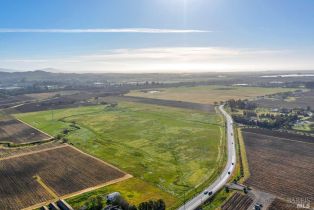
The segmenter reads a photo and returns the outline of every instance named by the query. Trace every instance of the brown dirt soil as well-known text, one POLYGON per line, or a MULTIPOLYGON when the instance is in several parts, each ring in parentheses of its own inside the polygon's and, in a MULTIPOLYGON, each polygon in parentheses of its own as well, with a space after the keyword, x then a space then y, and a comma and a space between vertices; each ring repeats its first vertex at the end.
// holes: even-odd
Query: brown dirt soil
POLYGON ((306 208, 301 208, 296 206, 298 205, 290 203, 289 203, 280 199, 275 199, 271 204, 268 209, 269 210, 306 210, 306 208))
POLYGON ((32 127, 16 119, 10 118, 0 119, 0 142, 8 142, 16 144, 27 143, 46 140, 50 138, 52 138, 51 137, 32 127))
POLYGON ((251 198, 247 195, 243 195, 237 192, 229 198, 227 202, 222 205, 221 209, 224 210, 242 210, 246 209, 252 204, 253 200, 252 198, 251 198))
POLYGON ((243 132, 248 159, 250 172, 251 175, 246 182, 247 185, 252 186, 262 191, 268 192, 285 199, 299 198, 301 197, 310 199, 312 203, 314 200, 314 184, 313 180, 314 174, 314 144, 307 141, 302 141, 298 137, 294 140, 285 133, 280 137, 279 133, 275 133, 275 136, 265 135, 265 131, 261 130, 260 134, 257 130, 244 129, 243 132))
POLYGON ((314 137, 303 135, 291 133, 286 132, 274 131, 266 129, 254 128, 242 128, 243 132, 257 133, 257 134, 270 136, 273 138, 277 137, 278 138, 283 138, 287 140, 295 141, 299 141, 311 143, 314 143, 314 137))
POLYGON ((16 157, 12 157, 4 160, 0 160, 0 209, 19 209, 24 208, 53 199, 53 197, 32 177, 39 176, 44 183, 60 197, 71 194, 83 192, 88 188, 93 189, 93 188, 115 180, 121 179, 128 175, 118 169, 99 160, 85 154, 69 146, 65 145, 65 147, 53 148, 40 151, 36 151, 31 154, 23 154, 16 157))
POLYGON ((114 101, 115 99, 119 101, 120 100, 132 102, 143 103, 157 105, 174 107, 179 108, 191 109, 196 110, 208 112, 214 112, 215 110, 213 105, 202 104, 198 103, 187 102, 170 100, 158 99, 147 98, 141 97, 126 96, 122 96, 120 97, 107 97, 110 101, 110 99, 114 101))

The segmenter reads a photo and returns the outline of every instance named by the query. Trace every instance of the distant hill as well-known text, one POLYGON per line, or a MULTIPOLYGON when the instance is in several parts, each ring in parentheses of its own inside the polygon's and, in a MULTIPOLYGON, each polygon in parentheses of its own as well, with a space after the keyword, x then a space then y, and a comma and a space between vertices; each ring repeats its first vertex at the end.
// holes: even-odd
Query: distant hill
MULTIPOLYGON (((96 82, 105 83, 134 83, 140 82, 138 83, 152 82, 152 81, 161 83, 194 82, 202 82, 210 84, 224 84, 222 85, 247 83, 254 84, 259 84, 262 79, 265 84, 274 80, 279 80, 285 82, 290 81, 302 81, 304 82, 313 81, 314 77, 306 77, 268 78, 260 77, 264 75, 287 74, 294 73, 290 71, 282 71, 280 72, 276 71, 254 72, 237 72, 221 73, 217 72, 205 73, 195 73, 191 74, 179 73, 141 73, 143 74, 112 73, 62 73, 62 70, 52 68, 48 68, 31 71, 18 71, 4 68, 0 68, 0 85, 17 84, 33 84, 39 82, 47 84, 60 84, 75 85, 79 84, 90 85, 96 82)), ((298 73, 313 73, 314 71, 298 71, 298 73)))
POLYGON ((17 70, 10 69, 0 68, 0 72, 17 72, 17 70))

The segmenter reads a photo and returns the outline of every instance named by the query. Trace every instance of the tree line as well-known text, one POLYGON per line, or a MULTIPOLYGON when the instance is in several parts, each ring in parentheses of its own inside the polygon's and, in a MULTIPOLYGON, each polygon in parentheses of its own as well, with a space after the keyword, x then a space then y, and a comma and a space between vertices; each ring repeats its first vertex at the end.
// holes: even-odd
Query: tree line
POLYGON ((129 204, 124 198, 120 196, 115 199, 114 201, 110 202, 104 202, 104 200, 102 196, 96 196, 98 197, 93 197, 87 200, 87 201, 81 209, 88 210, 109 210, 113 209, 117 210, 165 210, 166 206, 165 202, 161 199, 157 200, 152 200, 146 201, 141 203, 137 206, 129 204))
POLYGON ((275 115, 265 114, 264 117, 269 117, 270 120, 265 120, 253 119, 250 117, 246 115, 233 114, 232 116, 235 122, 246 125, 262 127, 263 128, 271 129, 286 128, 291 128, 291 127, 299 118, 297 114, 285 114, 275 115))
POLYGON ((248 101, 249 100, 240 100, 242 99, 236 100, 233 99, 229 100, 225 103, 232 109, 240 109, 253 110, 257 108, 257 107, 256 103, 248 101))

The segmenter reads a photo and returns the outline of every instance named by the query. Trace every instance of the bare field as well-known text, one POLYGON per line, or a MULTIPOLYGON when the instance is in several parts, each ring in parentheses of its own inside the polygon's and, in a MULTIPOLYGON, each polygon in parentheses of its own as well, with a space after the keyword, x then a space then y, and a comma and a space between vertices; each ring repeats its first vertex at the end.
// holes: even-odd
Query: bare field
POLYGON ((20 121, 12 118, 5 118, 0 120, 0 142, 4 142, 4 143, 8 142, 16 144, 27 143, 46 140, 50 138, 52 138, 51 137, 47 135, 36 129, 35 129, 20 121))
POLYGON ((118 169, 90 156, 86 155, 70 146, 64 145, 63 147, 53 148, 15 157, 5 159, 0 161, 0 209, 19 209, 24 208, 53 199, 55 194, 59 197, 75 194, 103 185, 109 182, 113 182, 120 179, 130 177, 118 169), (34 177, 40 177, 41 183, 34 177), (42 183, 47 186, 51 190, 47 190, 42 183))
MULTIPOLYGON (((97 104, 97 100, 95 100, 95 98, 115 95, 119 95, 122 93, 120 92, 96 92, 80 91, 82 92, 73 91, 73 94, 67 93, 69 92, 64 93, 60 92, 58 93, 59 97, 53 97, 45 100, 37 101, 33 101, 16 107, 9 110, 9 112, 14 113, 18 112, 24 113, 29 112, 33 112, 51 110, 69 108, 84 106, 88 106, 97 104)), ((35 97, 45 97, 50 95, 48 94, 44 94, 35 97)))
POLYGON ((44 101, 37 101, 29 103, 24 104, 13 109, 15 110, 12 111, 25 113, 26 112, 34 112, 46 110, 57 109, 67 108, 76 107, 82 106, 93 105, 93 103, 87 101, 88 99, 92 97, 92 95, 90 94, 85 94, 81 93, 83 94, 76 94, 67 96, 63 96, 54 98, 48 99, 44 101))
POLYGON ((110 100, 115 100, 115 98, 118 102, 119 100, 133 102, 148 104, 173 107, 189 109, 207 112, 214 112, 214 106, 205 104, 196 103, 180 101, 166 100, 156 99, 140 97, 127 96, 124 96, 120 97, 108 97, 113 99, 110 100))
POLYGON ((64 91, 50 92, 39 93, 25 94, 26 97, 30 97, 30 98, 38 100, 42 100, 55 97, 58 96, 73 95, 79 93, 79 91, 75 91, 69 90, 68 91, 64 91))
POLYGON ((12 96, 5 98, 1 98, 0 101, 0 109, 7 108, 11 106, 13 106, 17 104, 21 103, 25 101, 31 101, 32 99, 31 97, 23 95, 18 95, 20 96, 12 96))
POLYGON ((229 198, 227 202, 222 205, 221 209, 224 210, 243 210, 248 208, 253 202, 252 198, 251 198, 247 195, 243 195, 240 193, 236 192, 233 196, 229 198))
POLYGON ((140 90, 132 91, 126 95, 129 96, 142 97, 168 100, 181 101, 206 104, 212 104, 215 102, 225 101, 231 99, 248 99, 260 96, 282 92, 290 91, 295 89, 283 88, 273 88, 251 87, 245 87, 225 86, 209 85, 207 86, 181 87, 171 88, 165 88, 146 90, 140 90))
POLYGON ((314 103, 314 90, 308 90, 310 91, 302 92, 298 92, 293 94, 292 96, 293 100, 287 100, 275 98, 268 98, 260 99, 256 100, 256 103, 260 106, 270 108, 286 108, 290 109, 297 108, 301 108, 305 109, 309 106, 312 107, 314 103))
POLYGON ((268 209, 269 210, 305 210, 309 208, 303 208, 299 207, 298 208, 296 204, 289 203, 279 199, 275 199, 271 204, 268 209))
POLYGON ((297 198, 301 197, 310 199, 313 204, 314 198, 314 184, 313 180, 314 174, 314 141, 313 143, 308 139, 303 141, 293 136, 289 136, 284 132, 281 137, 278 132, 275 132, 273 136, 263 130, 255 129, 244 129, 243 133, 249 165, 251 175, 246 182, 249 186, 253 186, 260 190, 270 193, 285 199, 297 198))
POLYGON ((63 145, 62 144, 62 143, 54 141, 50 141, 52 142, 49 142, 41 144, 36 144, 32 146, 18 147, 12 147, 7 148, 7 147, 0 148, 0 160, 3 159, 14 156, 17 156, 22 155, 26 153, 31 153, 31 152, 43 150, 52 148, 63 145))

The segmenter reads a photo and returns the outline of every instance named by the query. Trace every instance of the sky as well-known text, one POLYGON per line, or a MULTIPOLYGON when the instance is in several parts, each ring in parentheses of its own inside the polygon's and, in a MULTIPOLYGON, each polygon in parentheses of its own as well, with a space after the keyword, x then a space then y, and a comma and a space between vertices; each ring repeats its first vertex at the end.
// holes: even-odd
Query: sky
POLYGON ((281 70, 314 70, 314 0, 308 0, 87 0, 13 0, 0 0, 0 68, 13 69, 22 71, 52 68, 67 72, 124 72, 134 73, 149 72, 213 72, 281 70))

